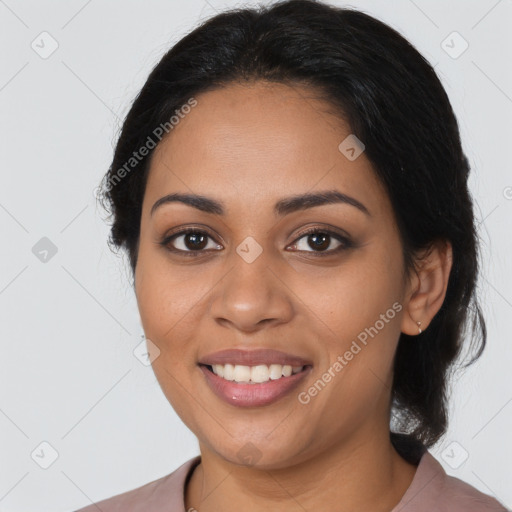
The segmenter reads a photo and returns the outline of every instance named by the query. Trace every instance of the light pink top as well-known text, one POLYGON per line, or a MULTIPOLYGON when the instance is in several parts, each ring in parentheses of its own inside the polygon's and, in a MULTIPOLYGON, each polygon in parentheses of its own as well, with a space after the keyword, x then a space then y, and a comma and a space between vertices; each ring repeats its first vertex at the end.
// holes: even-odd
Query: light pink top
MULTIPOLYGON (((459 479, 447 475, 440 463, 426 450, 422 455, 412 482, 399 503, 395 506, 391 512, 510 512, 500 502, 488 495, 481 493, 473 487, 459 479)), ((172 473, 154 481, 132 490, 112 497, 85 507, 75 512, 145 512, 185 512, 184 495, 185 485, 193 470, 200 461, 200 456, 196 456, 183 464, 172 473)))

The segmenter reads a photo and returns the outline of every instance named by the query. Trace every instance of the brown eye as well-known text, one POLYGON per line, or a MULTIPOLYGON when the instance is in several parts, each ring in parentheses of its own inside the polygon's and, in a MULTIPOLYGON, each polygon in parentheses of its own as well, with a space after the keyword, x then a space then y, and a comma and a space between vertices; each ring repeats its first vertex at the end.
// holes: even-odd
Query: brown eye
MULTIPOLYGON (((189 256, 195 256, 207 251, 204 250, 208 248, 208 242, 211 237, 207 232, 199 230, 186 229, 164 238, 160 244, 164 246, 172 252, 179 253, 189 256)), ((212 239, 212 245, 208 249, 218 249, 223 247, 218 244, 214 243, 212 239)))
POLYGON ((200 250, 205 248, 207 244, 208 235, 197 233, 188 233, 183 235, 184 239, 183 238, 183 243, 186 248, 192 250, 200 250))
POLYGON ((326 250, 329 246, 331 241, 331 236, 327 234, 323 233, 315 233, 307 236, 308 243, 310 247, 314 249, 318 249, 322 251, 326 250))
POLYGON ((303 233, 292 245, 297 251, 312 252, 316 256, 331 255, 348 248, 353 247, 353 243, 346 237, 338 233, 325 229, 313 228, 303 233), (334 238, 338 243, 337 247, 329 249, 332 244, 334 238), (301 242, 302 238, 306 241, 301 242), (312 251, 308 250, 308 248, 313 249, 312 251))

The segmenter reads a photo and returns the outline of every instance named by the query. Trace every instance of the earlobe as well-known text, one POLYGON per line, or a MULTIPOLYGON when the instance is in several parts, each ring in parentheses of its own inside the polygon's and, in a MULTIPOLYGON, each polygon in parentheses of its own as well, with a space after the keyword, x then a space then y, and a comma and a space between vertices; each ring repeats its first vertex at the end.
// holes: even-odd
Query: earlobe
POLYGON ((416 270, 412 276, 409 299, 406 305, 401 328, 402 332, 409 335, 418 335, 426 330, 431 320, 441 308, 445 297, 452 265, 452 247, 449 241, 437 241, 417 260, 416 270))

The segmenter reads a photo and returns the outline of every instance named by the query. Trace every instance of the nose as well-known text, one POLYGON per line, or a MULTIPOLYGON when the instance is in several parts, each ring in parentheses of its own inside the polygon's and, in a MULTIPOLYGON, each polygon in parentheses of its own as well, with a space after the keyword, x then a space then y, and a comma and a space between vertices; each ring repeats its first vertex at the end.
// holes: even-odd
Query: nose
POLYGON ((292 298, 293 294, 284 282, 283 273, 270 265, 268 260, 262 255, 250 264, 240 259, 221 281, 215 289, 215 293, 211 306, 210 313, 216 322, 226 327, 246 333, 250 333, 266 328, 288 322, 292 319, 294 311, 292 298))

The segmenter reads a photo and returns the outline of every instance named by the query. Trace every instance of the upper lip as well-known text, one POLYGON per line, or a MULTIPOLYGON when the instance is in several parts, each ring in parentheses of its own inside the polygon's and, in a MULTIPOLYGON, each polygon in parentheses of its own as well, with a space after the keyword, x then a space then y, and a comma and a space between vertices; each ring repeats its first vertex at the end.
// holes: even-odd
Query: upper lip
POLYGON ((255 349, 251 350, 231 349, 221 350, 203 357, 199 360, 199 364, 206 365, 223 364, 244 365, 249 366, 274 364, 289 365, 294 367, 311 365, 311 362, 301 357, 272 349, 255 349))

